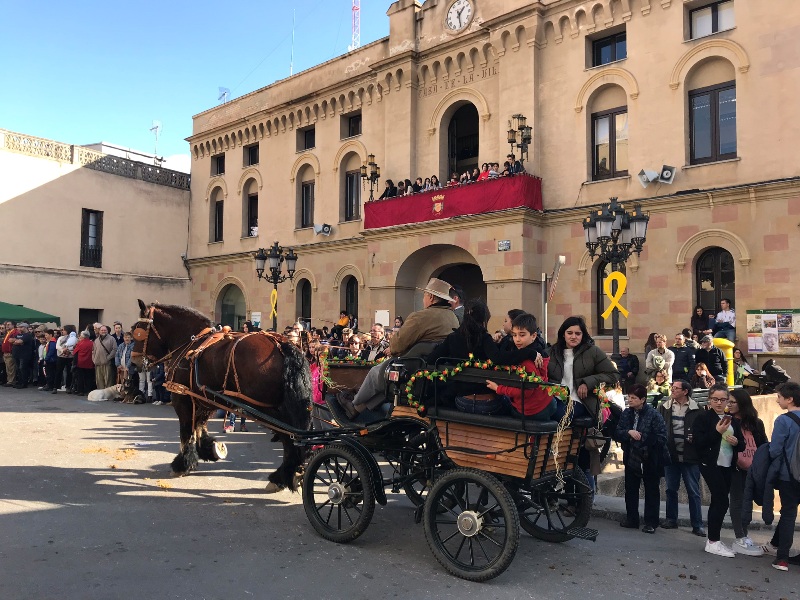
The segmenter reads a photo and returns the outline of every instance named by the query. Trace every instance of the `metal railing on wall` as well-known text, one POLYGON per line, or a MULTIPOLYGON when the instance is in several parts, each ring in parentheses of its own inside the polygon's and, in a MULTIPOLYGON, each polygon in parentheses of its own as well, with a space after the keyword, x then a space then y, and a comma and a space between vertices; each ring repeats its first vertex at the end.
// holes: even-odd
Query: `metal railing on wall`
POLYGON ((188 174, 124 158, 106 154, 76 145, 72 145, 4 130, 0 130, 0 146, 9 151, 51 160, 68 163, 119 176, 171 187, 188 190, 190 186, 190 175, 188 174))

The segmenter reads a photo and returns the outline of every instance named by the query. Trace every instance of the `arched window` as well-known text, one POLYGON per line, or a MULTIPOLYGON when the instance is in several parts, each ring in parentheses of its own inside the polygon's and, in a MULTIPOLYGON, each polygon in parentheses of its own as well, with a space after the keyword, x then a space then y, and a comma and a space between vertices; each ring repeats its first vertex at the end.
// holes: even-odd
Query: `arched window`
POLYGON ((314 171, 311 165, 305 164, 299 171, 297 177, 297 198, 296 221, 296 228, 309 228, 314 226, 315 175, 314 171))
POLYGON ((298 283, 296 290, 296 306, 298 318, 304 322, 307 326, 311 324, 312 310, 312 287, 310 283, 307 279, 301 279, 298 283))
POLYGON ((209 235, 209 242, 219 242, 223 241, 224 198, 223 193, 221 188, 217 187, 213 191, 210 198, 209 235))
POLYGON ((256 237, 258 234, 258 206, 259 202, 258 189, 258 185, 255 179, 250 179, 244 186, 242 194, 243 203, 242 204, 242 237, 256 237))
MULTIPOLYGON (((597 265, 596 274, 595 306, 597 329, 597 335, 613 335, 612 325, 613 311, 609 314, 607 318, 603 318, 603 314, 612 303, 611 299, 605 294, 604 287, 606 278, 613 271, 611 263, 601 262, 597 265)), ((621 312, 619 316, 620 335, 627 335, 627 319, 621 312)), ((619 302, 623 307, 628 308, 627 303, 627 290, 623 293, 619 302)), ((617 289, 617 282, 612 282, 611 297, 615 296, 617 289)), ((626 274, 624 263, 619 269, 621 273, 626 274)))
POLYGON ((341 196, 339 221, 353 221, 360 219, 361 191, 361 175, 360 170, 361 164, 361 160, 359 156, 356 152, 349 152, 343 159, 340 166, 341 180, 341 196))
POLYGON ((737 158, 737 139, 736 128, 737 116, 736 73, 733 64, 721 57, 715 57, 697 64, 687 75, 686 86, 688 94, 689 128, 689 164, 700 164, 737 158))
POLYGON ((698 257, 696 265, 696 287, 697 293, 696 304, 701 306, 705 309, 706 313, 715 314, 720 310, 720 300, 727 297, 731 302, 731 306, 735 307, 735 265, 732 255, 726 250, 715 246, 705 251, 698 257))
POLYGON ((591 158, 591 179, 594 181, 624 176, 628 176, 628 118, 627 99, 624 89, 617 85, 609 85, 598 90, 591 98, 589 102, 591 118, 591 146, 590 150, 591 158))
POLYGON ((349 276, 345 284, 345 293, 344 310, 346 310, 348 315, 353 315, 357 320, 358 316, 358 282, 355 277, 349 276))
POLYGON ((217 314, 219 315, 219 322, 223 325, 227 325, 236 331, 240 331, 246 318, 246 305, 244 296, 241 289, 237 285, 231 284, 223 289, 220 295, 217 314))

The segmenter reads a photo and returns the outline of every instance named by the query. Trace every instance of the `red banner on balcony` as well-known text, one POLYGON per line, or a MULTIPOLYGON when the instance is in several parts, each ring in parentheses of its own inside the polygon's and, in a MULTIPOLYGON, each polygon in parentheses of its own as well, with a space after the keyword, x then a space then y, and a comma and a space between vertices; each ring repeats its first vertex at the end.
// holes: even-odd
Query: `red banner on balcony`
POLYGON ((463 215, 480 214, 518 207, 526 207, 536 210, 543 210, 541 179, 528 175, 523 174, 509 177, 504 177, 400 197, 364 203, 364 229, 379 228, 444 219, 463 215))

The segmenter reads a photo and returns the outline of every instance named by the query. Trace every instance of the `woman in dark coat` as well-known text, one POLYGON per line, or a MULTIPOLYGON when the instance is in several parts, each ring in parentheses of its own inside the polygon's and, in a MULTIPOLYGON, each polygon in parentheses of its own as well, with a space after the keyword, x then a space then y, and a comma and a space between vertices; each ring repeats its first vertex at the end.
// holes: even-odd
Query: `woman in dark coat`
POLYGON ((709 321, 710 315, 706 314, 702 306, 697 305, 694 309, 690 322, 690 327, 691 325, 693 335, 697 335, 699 339, 712 332, 709 321))
POLYGON ((727 413, 727 407, 729 392, 726 384, 716 384, 709 389, 708 409, 695 419, 692 428, 692 442, 700 457, 701 463, 700 470, 712 496, 708 511, 708 537, 705 548, 706 552, 725 557, 735 557, 734 553, 720 541, 720 534, 723 521, 729 507, 729 495, 731 487, 732 471, 737 463, 737 454, 745 449, 745 441, 739 420, 727 413))
MULTIPOLYGON (((619 372, 604 351, 597 347, 588 332, 583 318, 577 316, 567 317, 559 329, 556 344, 550 348, 550 361, 548 367, 548 379, 552 382, 557 382, 569 388, 574 405, 574 418, 590 416, 596 418, 599 412, 600 402, 595 392, 600 383, 605 383, 607 387, 613 387, 619 379, 619 372)), ((560 412, 555 415, 553 419, 561 419, 565 405, 560 403, 560 412)))
POLYGON ((615 440, 621 443, 624 452, 626 519, 619 524, 624 528, 639 528, 639 488, 644 483, 645 503, 643 532, 653 534, 659 523, 660 495, 660 481, 664 473, 664 466, 668 459, 666 426, 660 413, 647 403, 647 393, 645 387, 639 384, 635 384, 628 389, 628 407, 623 411, 613 436, 615 440))

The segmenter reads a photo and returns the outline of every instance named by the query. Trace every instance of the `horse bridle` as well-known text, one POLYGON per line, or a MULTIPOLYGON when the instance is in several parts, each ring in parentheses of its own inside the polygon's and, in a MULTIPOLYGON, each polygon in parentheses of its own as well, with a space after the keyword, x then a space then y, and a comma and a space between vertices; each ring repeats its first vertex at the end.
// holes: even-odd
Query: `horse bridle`
POLYGON ((132 352, 132 356, 143 356, 146 363, 155 363, 159 360, 155 357, 147 354, 147 346, 151 329, 159 340, 163 340, 154 324, 154 318, 155 306, 151 305, 148 314, 146 318, 140 318, 137 322, 135 328, 133 329, 132 336, 136 341, 143 341, 143 348, 141 353, 132 352), (139 327, 139 323, 147 323, 146 328, 139 327))

